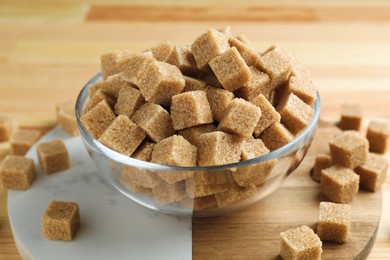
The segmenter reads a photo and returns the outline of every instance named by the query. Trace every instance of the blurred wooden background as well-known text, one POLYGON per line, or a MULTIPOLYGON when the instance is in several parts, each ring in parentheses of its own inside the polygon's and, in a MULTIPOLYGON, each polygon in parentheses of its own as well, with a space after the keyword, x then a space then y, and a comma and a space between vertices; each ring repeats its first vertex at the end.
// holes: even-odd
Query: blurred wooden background
MULTIPOLYGON (((13 115, 21 125, 32 127, 49 127, 55 124, 55 105, 61 101, 75 99, 80 89, 99 69, 99 54, 116 49, 142 50, 164 40, 180 43, 191 43, 195 37, 210 27, 221 27, 230 25, 234 33, 246 35, 260 51, 275 43, 289 50, 309 67, 312 77, 320 92, 322 100, 322 116, 328 118, 337 118, 342 102, 360 102, 364 108, 366 117, 390 117, 390 0, 325 1, 283 0, 252 1, 248 0, 232 1, 212 0, 184 1, 172 0, 162 1, 154 0, 114 1, 94 0, 87 2, 79 0, 28 1, 12 0, 0 0, 0 112, 13 115)), ((6 190, 0 190, 0 259, 19 259, 12 238, 6 212, 6 190)), ((390 213, 383 212, 383 220, 370 259, 390 259, 390 213)), ((384 204, 390 204, 390 184, 389 179, 384 186, 384 204)))

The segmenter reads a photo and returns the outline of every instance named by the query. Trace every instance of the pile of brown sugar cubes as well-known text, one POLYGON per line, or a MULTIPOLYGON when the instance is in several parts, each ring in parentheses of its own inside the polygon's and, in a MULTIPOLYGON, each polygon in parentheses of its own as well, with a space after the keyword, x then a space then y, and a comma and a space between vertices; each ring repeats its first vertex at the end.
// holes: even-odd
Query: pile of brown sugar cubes
POLYGON ((351 205, 347 204, 352 201, 360 188, 370 192, 377 192, 386 179, 388 171, 388 161, 383 155, 387 150, 389 127, 387 123, 380 121, 372 120, 369 124, 365 136, 361 132, 363 115, 362 114, 363 109, 357 104, 345 104, 342 108, 341 118, 337 126, 344 131, 336 136, 329 142, 329 154, 321 154, 317 155, 312 173, 312 178, 320 183, 320 191, 329 202, 320 202, 319 209, 319 216, 316 235, 313 230, 306 226, 290 229, 280 234, 280 254, 283 259, 321 259, 322 247, 322 240, 336 243, 343 243, 348 242, 351 222, 351 205))
MULTIPOLYGON (((220 30, 210 29, 198 36, 190 46, 163 42, 141 53, 134 53, 126 50, 107 53, 101 56, 102 79, 89 87, 89 96, 80 121, 93 137, 106 146, 126 156, 162 165, 191 167, 221 165, 235 163, 264 155, 289 143, 307 127, 313 116, 313 105, 317 96, 317 92, 309 77, 307 70, 290 54, 278 47, 272 46, 262 53, 255 50, 245 36, 233 36, 229 27, 220 30)), ((212 207, 225 208, 256 193, 257 186, 264 184, 277 160, 273 160, 235 171, 196 172, 186 171, 179 172, 138 170, 133 167, 123 167, 121 177, 125 185, 133 192, 140 192, 154 197, 157 202, 164 204, 174 203, 197 211, 212 207)))
POLYGON ((362 123, 362 108, 356 104, 347 104, 342 106, 342 112, 340 121, 337 125, 344 131, 332 139, 329 144, 329 154, 321 154, 316 157, 312 175, 313 179, 320 182, 320 190, 330 200, 337 203, 347 203, 351 201, 360 188, 371 192, 375 192, 379 189, 386 179, 388 168, 388 161, 382 154, 386 153, 389 133, 389 127, 387 123, 379 121, 372 120, 369 124, 365 135, 360 132, 362 123))

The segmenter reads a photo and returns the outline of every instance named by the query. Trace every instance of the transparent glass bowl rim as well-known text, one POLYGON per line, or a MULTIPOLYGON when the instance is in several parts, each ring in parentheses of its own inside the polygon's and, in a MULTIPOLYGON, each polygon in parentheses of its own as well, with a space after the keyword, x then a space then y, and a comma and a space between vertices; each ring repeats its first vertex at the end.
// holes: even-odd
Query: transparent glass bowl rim
POLYGON ((121 154, 107 147, 90 135, 88 131, 83 125, 80 120, 84 104, 88 97, 88 90, 90 85, 98 81, 101 77, 101 72, 99 72, 87 82, 80 92, 76 101, 75 110, 77 124, 81 135, 88 144, 97 151, 106 157, 112 160, 123 164, 150 170, 177 171, 213 171, 224 170, 234 168, 238 168, 267 161, 273 159, 283 157, 300 148, 301 143, 309 136, 312 131, 315 131, 320 113, 320 97, 318 93, 314 104, 314 111, 313 116, 309 124, 293 141, 282 147, 267 154, 247 160, 229 164, 210 166, 201 166, 187 167, 169 166, 142 161, 121 154))

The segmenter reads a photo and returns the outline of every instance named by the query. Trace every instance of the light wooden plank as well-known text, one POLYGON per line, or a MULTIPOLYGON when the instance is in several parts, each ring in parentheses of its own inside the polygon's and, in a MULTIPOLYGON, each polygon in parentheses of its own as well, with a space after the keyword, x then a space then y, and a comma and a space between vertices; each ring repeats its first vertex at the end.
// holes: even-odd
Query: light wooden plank
POLYGON ((18 24, 23 23, 58 23, 79 23, 83 22, 89 9, 89 5, 85 3, 73 3, 66 1, 58 1, 54 2, 42 1, 0 1, 0 22, 18 24))
POLYGON ((367 44, 365 52, 380 51, 372 48, 371 44, 378 42, 390 42, 390 28, 389 23, 342 23, 342 25, 335 23, 318 24, 314 23, 278 23, 228 22, 198 22, 200 23, 186 22, 179 23, 171 22, 161 22, 157 23, 139 22, 130 23, 122 22, 112 22, 108 23, 96 22, 89 22, 75 26, 71 24, 11 24, 0 23, 0 35, 3 42, 14 42, 22 40, 26 41, 33 40, 78 40, 82 42, 90 41, 123 42, 134 43, 132 42, 143 41, 153 43, 163 40, 172 40, 179 43, 190 43, 199 35, 210 27, 219 28, 230 25, 234 34, 245 34, 257 47, 264 47, 269 44, 277 42, 285 43, 304 42, 321 42, 325 44, 329 42, 344 44, 344 42, 352 44, 367 44))
MULTIPOLYGON (((128 49, 134 51, 141 51, 154 45, 143 40, 135 41, 131 43, 124 41, 116 42, 104 40, 96 42, 94 41, 83 41, 74 39, 66 41, 58 40, 25 40, 17 42, 15 47, 8 56, 11 63, 38 63, 65 64, 69 63, 88 64, 98 63, 100 54, 117 49, 128 49)), ((275 43, 288 50, 301 60, 305 64, 309 66, 314 65, 339 65, 351 66, 355 65, 378 66, 390 66, 390 49, 387 41, 371 43, 360 42, 356 43, 348 42, 328 42, 308 41, 292 42, 279 41, 275 43), (353 48, 349 47, 353 44, 353 48)), ((275 42, 265 40, 261 43, 253 42, 253 44, 258 50, 263 50, 270 46, 275 42)))
MULTIPOLYGON (((126 0, 115 0, 109 1, 109 3, 105 0, 90 0, 89 3, 96 5, 106 5, 111 4, 127 6, 130 5, 139 5, 164 6, 170 6, 174 5, 179 6, 209 6, 218 7, 222 5, 233 6, 253 6, 255 1, 252 0, 243 0, 239 1, 229 0, 209 0, 187 1, 167 0, 163 1, 157 0, 133 0, 130 2, 126 0)), ((314 7, 337 6, 335 7, 344 6, 350 6, 351 2, 348 0, 318 0, 314 1, 296 0, 280 0, 276 1, 272 0, 262 0, 260 5, 269 6, 280 6, 293 5, 301 7, 314 7)), ((353 5, 365 7, 370 6, 390 6, 389 2, 385 0, 374 0, 370 1, 364 0, 354 0, 353 5)), ((261 2, 256 2, 255 3, 259 4, 261 2)))
POLYGON ((216 6, 191 6, 175 5, 167 6, 138 4, 140 5, 114 5, 110 4, 102 5, 92 5, 86 19, 89 21, 147 21, 151 22, 162 21, 230 21, 284 22, 330 22, 353 21, 378 22, 386 22, 390 21, 390 17, 388 15, 390 8, 385 6, 371 7, 373 6, 305 6, 304 8, 292 4, 288 4, 281 6, 269 6, 262 4, 253 4, 248 6, 236 5, 231 5, 221 2, 216 6))

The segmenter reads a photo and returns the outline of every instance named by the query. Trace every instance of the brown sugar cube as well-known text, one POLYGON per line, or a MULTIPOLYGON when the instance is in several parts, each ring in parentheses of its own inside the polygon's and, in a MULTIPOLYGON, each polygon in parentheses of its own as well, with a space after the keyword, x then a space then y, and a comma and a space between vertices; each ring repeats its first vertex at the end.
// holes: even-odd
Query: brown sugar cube
POLYGON ((253 104, 240 98, 235 98, 230 104, 222 118, 218 126, 218 129, 225 132, 237 135, 241 137, 249 137, 253 135, 254 130, 257 125, 261 115, 261 109, 253 104))
MULTIPOLYGON (((133 176, 134 170, 134 168, 125 166, 122 171, 121 174, 121 180, 124 186, 130 191, 134 193, 140 193, 144 194, 148 196, 153 196, 152 189, 153 188, 147 188, 142 186, 136 183, 143 182, 141 183, 147 185, 147 184, 149 180, 142 181, 141 179, 137 178, 138 176, 137 177, 138 172, 134 175, 133 176)), ((162 182, 160 178, 158 183, 162 182)), ((145 173, 142 171, 141 171, 141 172, 145 173)), ((156 186, 158 185, 153 185, 156 186)))
POLYGON ((248 83, 244 85, 239 89, 235 92, 238 96, 243 98, 248 101, 252 100, 260 94, 262 94, 266 96, 269 96, 269 89, 268 87, 270 83, 270 79, 268 75, 267 74, 262 72, 256 68, 252 66, 249 67, 249 68, 252 74, 252 79, 248 83))
POLYGON ((119 115, 107 128, 102 134, 99 138, 99 141, 106 146, 124 155, 129 156, 132 154, 141 143, 146 136, 145 132, 133 122, 125 115, 119 115))
POLYGON ((277 122, 276 122, 262 132, 261 138, 265 145, 272 151, 278 149, 292 141, 294 137, 288 129, 286 128, 281 124, 277 122))
POLYGON ((369 148, 370 152, 374 152, 383 154, 386 153, 387 149, 388 140, 389 132, 389 127, 387 123, 375 121, 371 121, 369 124, 367 132, 366 137, 369 142, 369 148))
MULTIPOLYGON (((197 154, 197 147, 191 144, 180 135, 174 135, 157 143, 154 149, 152 154, 152 158, 151 162, 171 166, 196 166, 197 154)), ((165 181, 171 184, 185 179, 191 176, 192 172, 188 171, 161 171, 157 174, 165 181)))
POLYGON ((198 166, 205 166, 220 165, 238 162, 241 156, 240 146, 240 142, 235 136, 219 131, 214 132, 201 134, 198 140, 198 166))
POLYGON ((142 144, 132 153, 131 158, 132 156, 132 158, 148 162, 150 162, 152 158, 152 153, 156 144, 154 143, 146 142, 142 144))
POLYGON ((157 201, 162 204, 169 204, 177 202, 181 200, 186 196, 185 187, 185 183, 183 182, 178 182, 171 184, 165 182, 161 182, 161 183, 152 189, 153 195, 153 196, 156 200, 157 201))
POLYGON ((207 92, 207 96, 210 106, 212 112, 213 118, 216 121, 221 121, 222 118, 231 102, 232 102, 234 98, 234 94, 230 91, 213 87, 209 87, 206 91, 207 92))
POLYGON ((320 202, 319 213, 319 221, 317 227, 317 233, 322 241, 330 241, 338 243, 344 243, 348 241, 350 228, 351 218, 351 205, 340 204, 329 202, 320 202))
POLYGON ((172 101, 171 112, 171 116, 174 130, 179 130, 193 126, 212 123, 213 121, 210 105, 207 98, 206 92, 200 90, 198 91, 192 91, 183 93, 173 96, 172 101))
POLYGON ((94 138, 99 138, 109 125, 114 121, 116 117, 114 113, 106 101, 104 99, 80 118, 83 125, 94 138))
POLYGON ((302 76, 291 76, 288 81, 284 86, 282 86, 280 91, 282 92, 280 95, 280 99, 283 99, 291 93, 292 93, 297 96, 303 101, 310 106, 313 104, 316 99, 317 93, 317 91, 310 79, 302 76))
POLYGON ((145 103, 145 100, 140 91, 136 89, 132 88, 127 88, 129 89, 124 89, 120 90, 119 95, 117 101, 115 105, 114 112, 118 115, 125 115, 129 117, 131 117, 135 112, 138 109, 145 103))
POLYGON ((229 170, 217 170, 213 171, 196 171, 191 177, 186 179, 186 189, 187 195, 191 198, 201 197, 218 193, 222 192, 227 190, 234 185, 234 181, 229 170))
POLYGON ((13 125, 12 122, 11 117, 8 116, 3 114, 0 114, 0 142, 3 142, 8 140, 11 134, 12 129, 13 125))
POLYGON ((358 193, 359 187, 359 176, 353 171, 351 169, 336 165, 323 170, 322 171, 320 183, 320 189, 321 193, 334 202, 341 203, 347 203, 353 200, 353 197, 358 193))
POLYGON ((56 139, 48 142, 41 143, 37 146, 37 154, 39 161, 39 163, 45 174, 49 174, 68 169, 70 165, 70 161, 68 152, 66 147, 63 141, 58 139, 56 139))
POLYGON ((212 87, 217 88, 223 89, 223 87, 217 78, 213 73, 205 73, 201 78, 207 85, 212 87))
POLYGON ((204 133, 208 133, 212 132, 216 130, 216 127, 212 124, 209 124, 205 125, 201 125, 195 126, 178 131, 178 133, 182 136, 188 141, 192 144, 196 146, 198 143, 198 139, 200 135, 204 133))
POLYGON ((272 90, 286 83, 291 73, 291 65, 288 57, 286 53, 279 48, 275 48, 268 51, 261 56, 257 64, 257 68, 258 67, 269 75, 271 80, 270 85, 270 89, 272 90))
POLYGON ((25 157, 21 156, 8 155, 0 164, 0 182, 3 187, 7 189, 20 190, 27 190, 32 184, 36 177, 35 169, 33 160, 25 157))
POLYGON ((156 60, 161 61, 165 61, 174 48, 174 44, 168 41, 164 41, 151 48, 150 50, 153 54, 153 56, 156 60))
POLYGON ((171 100, 173 96, 179 94, 183 89, 185 85, 185 81, 183 76, 180 71, 177 67, 167 63, 161 62, 152 62, 147 65, 139 81, 137 86, 138 86, 146 101, 152 102, 158 104, 168 106, 171 104, 171 100))
POLYGON ((115 51, 101 55, 101 67, 103 80, 109 76, 117 73, 123 71, 125 63, 124 62, 127 58, 131 56, 133 54, 129 51, 126 50, 122 51, 115 51))
POLYGON ((301 259, 320 260, 322 252, 322 243, 319 237, 315 234, 313 230, 306 226, 301 226, 296 228, 285 231, 280 233, 280 256, 285 260, 297 260, 301 259))
POLYGON ((146 188, 135 184, 128 180, 133 180, 131 179, 125 179, 127 180, 123 180, 124 184, 127 188, 130 191, 134 193, 140 193, 148 196, 151 197, 153 196, 152 188, 146 188))
MULTIPOLYGON (((275 159, 249 165, 238 168, 235 172, 232 172, 233 180, 240 186, 254 186, 260 185, 265 182, 268 176, 269 176, 277 161, 276 159, 275 159)), ((269 150, 260 139, 255 139, 252 137, 244 141, 241 145, 241 161, 252 159, 271 152, 269 150)))
MULTIPOLYGON (((156 172, 153 172, 148 170, 144 170, 140 168, 130 167, 125 166, 122 171, 122 174, 129 174, 128 178, 132 178, 133 187, 139 186, 145 188, 152 188, 158 185, 162 181, 156 172)), ((148 162, 150 162, 152 158, 152 153, 156 144, 154 143, 145 142, 139 146, 137 150, 131 155, 132 158, 148 162)))
POLYGON ((41 135, 39 131, 37 130, 27 130, 17 129, 11 136, 9 141, 11 146, 11 153, 14 155, 25 155, 27 152, 35 143, 40 137, 41 135))
POLYGON ((245 44, 249 46, 251 46, 251 42, 249 40, 245 35, 241 34, 242 35, 237 35, 235 38, 245 44))
POLYGON ((110 107, 114 107, 116 100, 107 94, 106 94, 100 89, 99 89, 88 99, 83 109, 83 114, 87 113, 90 110, 94 107, 99 103, 104 100, 108 103, 110 107))
POLYGON ((234 185, 234 186, 225 191, 214 195, 217 202, 218 207, 220 208, 224 208, 230 205, 238 202, 248 198, 254 195, 255 195, 257 190, 255 186, 243 187, 237 186, 239 185, 234 185))
POLYGON ((152 155, 152 158, 151 162, 171 166, 196 166, 197 148, 181 136, 179 135, 174 135, 167 138, 157 143, 154 148, 152 155))
POLYGON ((232 47, 220 55, 212 59, 209 64, 215 75, 224 88, 232 92, 238 89, 244 85, 250 82, 252 74, 245 62, 236 48, 232 47))
POLYGON ((256 139, 252 137, 250 137, 241 143, 240 150, 241 148, 241 159, 242 161, 249 160, 268 153, 270 152, 268 148, 266 147, 261 139, 256 139))
POLYGON ((310 106, 305 103, 298 97, 291 92, 277 107, 276 109, 281 116, 281 122, 289 129, 292 134, 297 135, 301 132, 307 127, 311 120, 313 116, 313 110, 310 106))
POLYGON ((79 205, 75 202, 55 201, 51 201, 48 206, 43 216, 41 224, 43 232, 44 237, 50 240, 69 241, 73 240, 80 225, 79 205))
POLYGON ((126 89, 137 89, 136 85, 127 81, 123 78, 123 73, 119 73, 108 77, 107 79, 103 80, 103 83, 101 89, 104 92, 114 98, 117 99, 121 90, 126 89))
POLYGON ((229 38, 233 37, 232 34, 232 32, 230 26, 225 26, 225 27, 218 29, 218 31, 224 34, 229 38))
MULTIPOLYGON (((272 45, 270 46, 261 53, 261 55, 264 55, 269 52, 275 49, 279 48, 280 47, 276 45, 272 45)), ((289 53, 287 53, 287 56, 290 60, 290 56, 289 53)), ((291 63, 291 60, 290 61, 291 63)))
POLYGON ((184 76, 185 81, 185 85, 183 90, 181 91, 184 92, 199 90, 205 90, 206 88, 206 84, 204 81, 194 78, 188 76, 184 76))
POLYGON ((254 137, 259 138, 265 129, 266 129, 276 122, 280 123, 281 119, 281 116, 263 94, 258 95, 258 96, 251 100, 251 104, 252 103, 261 109, 262 114, 254 131, 254 137))
POLYGON ((139 108, 131 118, 133 122, 134 122, 145 131, 149 138, 151 138, 154 142, 158 142, 174 134, 174 131, 171 118, 168 112, 164 108, 159 105, 148 102, 139 108))
POLYGON ((337 126, 343 130, 354 130, 359 131, 361 126, 362 118, 363 111, 361 106, 357 104, 345 104, 342 106, 341 117, 340 121, 337 126))
MULTIPOLYGON (((313 104, 309 101, 314 98, 313 103, 316 98, 316 91, 313 92, 313 87, 315 90, 315 87, 311 80, 310 74, 306 66, 305 66, 295 57, 291 53, 287 53, 287 56, 290 62, 291 66, 291 75, 289 79, 293 81, 287 83, 284 87, 290 84, 290 90, 295 94, 301 98, 304 102, 310 105, 313 104), (300 85, 306 85, 304 86, 298 86, 300 85)), ((288 90, 285 94, 289 94, 288 90)), ((287 90, 287 88, 284 89, 287 90)))
POLYGON ((102 83, 104 81, 103 79, 99 79, 98 81, 92 84, 88 87, 88 95, 89 97, 93 96, 96 92, 97 90, 101 89, 102 83))
POLYGON ((196 38, 191 47, 198 69, 204 69, 208 67, 208 64, 212 59, 221 54, 229 49, 228 37, 227 35, 216 30, 212 28, 208 30, 208 31, 196 38))
POLYGON ((58 124, 63 131, 71 135, 75 136, 79 134, 76 121, 75 112, 75 106, 73 102, 66 102, 59 104, 56 108, 58 124))
POLYGON ((147 67, 152 63, 156 62, 156 59, 153 58, 153 54, 150 52, 146 53, 135 53, 133 54, 125 60, 126 64, 125 65, 125 69, 122 71, 121 76, 124 80, 134 84, 139 87, 139 85, 141 81, 143 76, 147 71, 147 67))
POLYGON ((295 76, 299 78, 305 78, 305 80, 307 80, 311 78, 310 74, 307 68, 295 57, 290 53, 287 54, 289 60, 292 67, 291 76, 295 76))
POLYGON ((123 79, 122 73, 118 73, 113 75, 112 75, 105 79, 97 82, 91 85, 88 90, 89 94, 89 96, 92 96, 99 89, 104 93, 115 99, 118 98, 120 90, 125 89, 131 88, 135 88, 137 87, 133 84, 123 79))
POLYGON ((236 47, 238 51, 248 66, 253 66, 257 63, 260 58, 260 54, 253 49, 245 43, 242 41, 236 38, 229 38, 229 43, 231 47, 236 47))
POLYGON ((201 71, 197 68, 195 60, 191 50, 191 46, 187 46, 175 45, 175 46, 169 55, 166 59, 165 62, 173 65, 177 67, 183 74, 188 75, 198 75, 201 71))
POLYGON ((331 155, 332 160, 334 164, 336 164, 353 169, 362 164, 366 161, 368 155, 369 149, 369 145, 367 139, 363 135, 356 131, 350 130, 342 133, 331 140, 329 144, 331 155))
POLYGON ((355 169, 355 171, 360 177, 360 187, 366 190, 374 192, 379 189, 386 179, 388 170, 388 163, 387 159, 376 154, 370 153, 367 158, 366 162, 355 169))
POLYGON ((328 154, 318 154, 315 159, 315 163, 313 168, 312 177, 315 181, 320 182, 321 178, 321 174, 322 170, 327 168, 331 167, 332 163, 331 156, 328 154))
POLYGON ((267 98, 271 104, 275 107, 277 107, 278 103, 279 103, 278 94, 277 96, 277 91, 275 90, 271 92, 267 98))
POLYGON ((216 201, 214 196, 212 195, 208 195, 210 196, 206 196, 195 198, 186 197, 182 199, 179 203, 179 205, 183 208, 191 209, 194 211, 199 211, 210 208, 216 206, 216 201))
POLYGON ((161 179, 156 172, 154 172, 136 167, 124 166, 121 172, 121 178, 129 188, 130 185, 130 190, 134 192, 139 192, 144 193, 142 189, 143 188, 149 189, 147 188, 153 188, 160 184, 162 181, 161 179), (143 187, 141 188, 137 189, 139 188, 137 187, 143 187))

